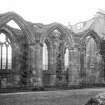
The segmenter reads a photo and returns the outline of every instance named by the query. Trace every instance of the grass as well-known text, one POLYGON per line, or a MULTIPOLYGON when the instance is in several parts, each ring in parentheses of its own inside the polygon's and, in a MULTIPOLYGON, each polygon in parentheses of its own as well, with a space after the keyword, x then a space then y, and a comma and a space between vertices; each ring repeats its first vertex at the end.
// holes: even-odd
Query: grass
POLYGON ((92 97, 101 92, 105 91, 105 89, 79 89, 75 90, 64 90, 50 91, 36 92, 32 92, 16 93, 17 94, 13 93, 7 93, 7 94, 5 93, 0 95, 0 105, 84 105, 88 100, 88 98, 89 100, 91 96, 92 97))

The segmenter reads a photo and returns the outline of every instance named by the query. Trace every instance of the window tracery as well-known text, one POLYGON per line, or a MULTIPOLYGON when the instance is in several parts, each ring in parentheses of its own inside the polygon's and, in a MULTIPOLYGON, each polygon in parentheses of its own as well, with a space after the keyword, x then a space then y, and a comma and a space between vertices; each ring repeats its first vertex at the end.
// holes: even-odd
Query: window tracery
POLYGON ((3 33, 1 33, 0 36, 0 69, 12 69, 12 50, 10 41, 8 37, 3 33))

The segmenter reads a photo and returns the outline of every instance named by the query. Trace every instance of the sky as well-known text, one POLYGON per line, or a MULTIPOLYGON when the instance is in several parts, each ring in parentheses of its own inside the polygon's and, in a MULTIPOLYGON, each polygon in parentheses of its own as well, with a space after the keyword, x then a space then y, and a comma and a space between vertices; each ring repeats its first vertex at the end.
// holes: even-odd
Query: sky
MULTIPOLYGON (((30 21, 34 23, 38 23, 49 24, 55 22, 57 22, 67 26, 71 24, 72 25, 73 25, 79 22, 86 21, 94 17, 94 16, 99 9, 105 10, 105 0, 1 0, 0 3, 0 14, 12 11, 15 12, 24 18, 25 20, 30 21)), ((4 39, 2 38, 1 38, 2 40, 4 39)), ((16 25, 15 27, 17 27, 16 25)))
POLYGON ((94 16, 98 10, 99 9, 105 10, 105 0, 1 0, 0 3, 0 13, 4 13, 6 12, 13 11, 15 12, 24 18, 25 20, 30 21, 34 23, 38 23, 49 24, 55 22, 57 22, 66 25, 70 24, 72 25, 77 23, 80 22, 88 20, 94 17, 94 16))

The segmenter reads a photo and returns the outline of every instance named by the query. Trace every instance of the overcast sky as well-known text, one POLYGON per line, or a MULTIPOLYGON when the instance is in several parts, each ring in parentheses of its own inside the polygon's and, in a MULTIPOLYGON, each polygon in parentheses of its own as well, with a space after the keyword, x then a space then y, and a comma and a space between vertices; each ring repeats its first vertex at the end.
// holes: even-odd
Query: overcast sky
POLYGON ((40 23, 49 24, 53 22, 58 22, 68 26, 68 22, 72 23, 70 24, 74 24, 80 21, 84 21, 92 18, 98 10, 99 9, 105 10, 105 0, 1 0, 0 3, 0 13, 8 12, 9 11, 13 11, 17 13, 23 17, 26 20, 36 23, 40 23))

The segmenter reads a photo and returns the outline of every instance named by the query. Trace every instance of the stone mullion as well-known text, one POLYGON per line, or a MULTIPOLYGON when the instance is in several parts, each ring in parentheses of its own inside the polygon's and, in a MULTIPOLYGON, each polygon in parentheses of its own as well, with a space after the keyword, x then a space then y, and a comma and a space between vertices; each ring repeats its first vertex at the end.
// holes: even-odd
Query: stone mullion
POLYGON ((8 69, 8 45, 6 45, 6 69, 8 69))

